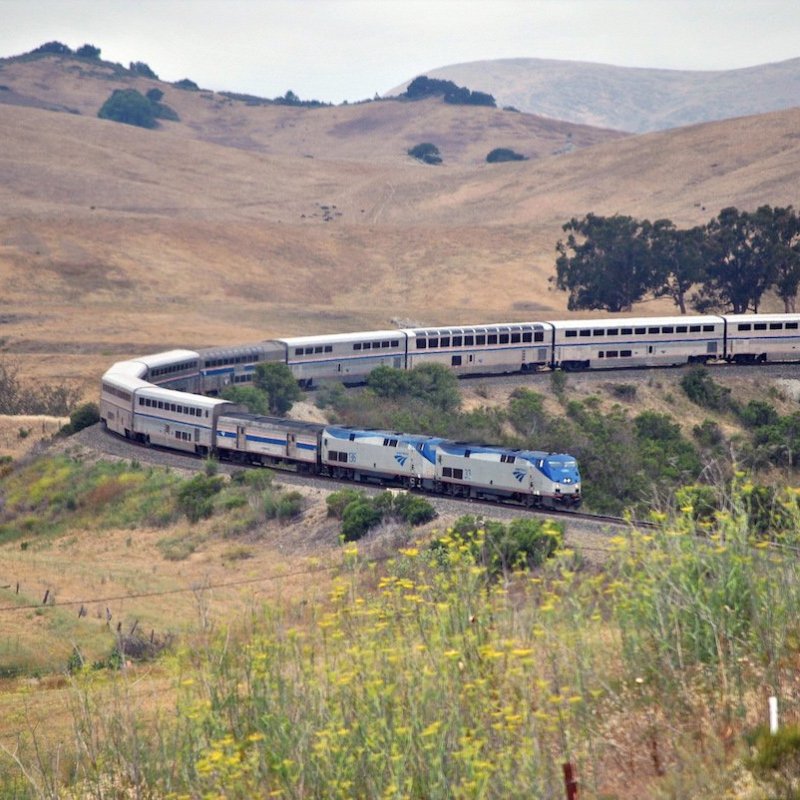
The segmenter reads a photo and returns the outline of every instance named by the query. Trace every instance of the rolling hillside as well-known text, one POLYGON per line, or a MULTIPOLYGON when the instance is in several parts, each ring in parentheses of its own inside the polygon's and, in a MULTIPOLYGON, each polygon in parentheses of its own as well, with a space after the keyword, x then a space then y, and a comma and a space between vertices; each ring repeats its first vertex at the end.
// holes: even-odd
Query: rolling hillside
MULTIPOLYGON (((800 105, 800 58, 739 69, 719 71, 693 71, 633 68, 594 63, 528 58, 469 62, 432 69, 425 73, 428 77, 447 80, 492 94, 500 106, 512 106, 522 111, 560 120, 639 133, 786 109, 800 105)), ((407 83, 386 91, 385 96, 394 96, 404 91, 407 83)))
MULTIPOLYGON (((94 398, 97 378, 111 361, 162 348, 246 342, 276 335, 382 327, 402 321, 425 323, 462 322, 564 315, 567 296, 549 289, 555 246, 566 219, 589 212, 671 218, 681 226, 705 222, 726 205, 798 204, 800 111, 794 110, 634 137, 552 123, 528 115, 437 103, 380 103, 313 109, 245 105, 216 96, 165 87, 165 100, 183 120, 151 131, 97 119, 92 110, 118 83, 82 74, 55 58, 2 65, 0 93, 34 98, 37 83, 48 88, 46 102, 81 113, 59 113, 29 104, 0 104, 0 354, 19 363, 26 375, 75 379, 94 398), (427 168, 403 154, 410 141, 438 142, 446 163, 427 168), (481 155, 501 144, 532 155, 528 161, 488 165, 481 155), (498 138, 503 125, 519 139, 498 138), (574 151, 552 154, 571 139, 574 151)), ((637 311, 653 314, 670 306, 648 305, 637 311)))

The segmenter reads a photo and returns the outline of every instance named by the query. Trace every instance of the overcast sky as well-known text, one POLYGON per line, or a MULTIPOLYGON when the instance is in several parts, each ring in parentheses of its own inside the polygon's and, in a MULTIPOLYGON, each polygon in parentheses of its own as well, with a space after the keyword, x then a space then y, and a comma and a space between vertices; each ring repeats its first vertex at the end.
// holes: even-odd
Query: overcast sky
POLYGON ((0 0, 0 57, 20 54, 54 39, 75 49, 86 42, 101 48, 101 58, 127 65, 132 61, 144 61, 166 82, 189 78, 204 88, 248 93, 271 98, 291 90, 301 97, 337 103, 371 98, 433 68, 476 60, 528 57, 589 61, 625 66, 710 70, 742 67, 800 57, 800 0, 0 0))

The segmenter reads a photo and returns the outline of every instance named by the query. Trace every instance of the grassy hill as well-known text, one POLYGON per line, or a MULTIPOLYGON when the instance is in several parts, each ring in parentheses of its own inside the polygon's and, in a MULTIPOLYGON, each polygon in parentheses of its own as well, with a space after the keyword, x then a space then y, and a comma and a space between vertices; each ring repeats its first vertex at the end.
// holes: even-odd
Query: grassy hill
MULTIPOLYGON (((732 70, 698 71, 633 68, 594 63, 530 58, 516 58, 463 63, 436 68, 424 73, 429 77, 452 82, 492 94, 500 106, 513 106, 523 111, 561 120, 639 133, 785 109, 800 105, 800 58, 732 70)), ((402 93, 407 83, 386 92, 391 96, 402 93)))
MULTIPOLYGON (((141 78, 121 77, 110 67, 55 57, 1 63, 0 82, 12 93, 81 112, 68 113, 11 104, 0 105, 0 287, 0 351, 36 380, 46 375, 78 381, 93 398, 97 379, 110 361, 167 347, 238 343, 277 335, 384 327, 401 318, 431 324, 564 315, 567 297, 547 287, 554 270, 554 247, 566 219, 589 212, 672 218, 679 226, 705 222, 726 205, 798 204, 798 111, 794 110, 634 137, 555 123, 528 115, 435 102, 381 103, 311 109, 248 105, 204 92, 189 92, 141 78), (143 90, 158 84, 182 120, 151 131, 97 119, 96 110, 112 89, 131 84, 143 90), (424 166, 404 154, 408 144, 425 140, 436 142, 445 157, 441 167, 424 166), (487 165, 482 156, 499 144, 532 156, 523 162, 487 165)), ((656 303, 636 310, 646 314, 670 308, 656 303)))

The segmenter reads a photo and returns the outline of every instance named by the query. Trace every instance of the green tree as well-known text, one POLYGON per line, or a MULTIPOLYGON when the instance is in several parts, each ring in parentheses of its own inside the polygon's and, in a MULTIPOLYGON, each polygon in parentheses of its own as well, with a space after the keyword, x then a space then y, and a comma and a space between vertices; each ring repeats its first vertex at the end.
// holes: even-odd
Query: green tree
POLYGON ((75 55, 86 58, 95 59, 99 59, 101 54, 101 49, 90 44, 84 44, 76 50, 75 55))
POLYGON ((581 219, 574 218, 562 227, 568 238, 557 243, 556 284, 559 289, 569 292, 568 306, 569 310, 588 309, 604 309, 614 312, 631 310, 632 304, 642 299, 653 284, 653 272, 649 249, 650 223, 646 220, 641 222, 631 217, 618 215, 607 218, 590 213, 581 219))
POLYGON ((686 314, 686 294, 693 286, 702 281, 704 274, 704 263, 702 258, 703 228, 697 227, 687 230, 679 230, 669 219, 662 219, 654 222, 649 232, 649 248, 653 266, 654 294, 657 297, 667 296, 671 298, 682 314, 686 314))
POLYGON ((442 163, 442 159, 438 147, 431 143, 420 143, 411 148, 407 151, 408 155, 426 164, 437 165, 442 163))
POLYGON ((130 125, 151 129, 156 127, 156 115, 152 102, 135 89, 116 89, 105 102, 98 113, 98 117, 130 125))
POLYGON ((270 412, 269 396, 266 392, 254 386, 231 385, 225 388, 221 393, 222 398, 238 404, 246 406, 249 412, 255 414, 266 415, 270 412))
POLYGON ((487 154, 486 159, 487 163, 498 163, 502 162, 527 160, 526 156, 520 154, 509 148, 495 148, 487 154))
POLYGON ((144 62, 136 61, 138 62, 130 62, 129 68, 132 73, 155 80, 159 78, 154 71, 144 62))
POLYGON ((785 313, 794 313, 796 309, 796 296, 800 287, 800 220, 791 205, 783 208, 765 205, 756 210, 756 217, 765 232, 775 272, 774 289, 783 302, 785 313))
POLYGON ((254 380, 254 386, 266 392, 269 398, 269 409, 271 413, 283 415, 290 409, 294 401, 298 400, 302 394, 296 379, 287 365, 278 363, 263 363, 257 365, 254 380))
POLYGON ((774 251, 763 215, 739 211, 733 206, 724 209, 706 225, 703 255, 706 265, 706 279, 700 291, 692 297, 692 306, 701 313, 718 309, 730 309, 734 313, 745 313, 750 309, 757 313, 763 294, 774 282, 777 270, 774 251))

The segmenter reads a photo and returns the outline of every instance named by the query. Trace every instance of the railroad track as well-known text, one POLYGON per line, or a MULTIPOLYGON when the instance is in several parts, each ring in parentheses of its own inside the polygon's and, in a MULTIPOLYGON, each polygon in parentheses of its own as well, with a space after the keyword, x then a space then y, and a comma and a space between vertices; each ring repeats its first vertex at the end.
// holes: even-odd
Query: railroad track
MULTIPOLYGON (((653 527, 651 523, 578 511, 563 511, 552 509, 538 509, 486 500, 420 493, 433 504, 440 516, 458 516, 466 514, 502 519, 510 519, 524 515, 555 519, 564 524, 568 537, 577 536, 583 532, 608 537, 618 534, 621 529, 653 527)), ((192 454, 141 445, 106 431, 99 424, 80 431, 74 438, 87 448, 108 457, 130 460, 191 472, 201 471, 205 468, 203 459, 192 454)), ((385 487, 367 483, 357 483, 276 468, 274 471, 280 482, 288 486, 306 487, 328 491, 356 487, 369 493, 384 491, 385 487)), ((243 468, 243 465, 221 461, 218 470, 227 474, 243 468)), ((252 469, 264 469, 254 465, 252 469)))

